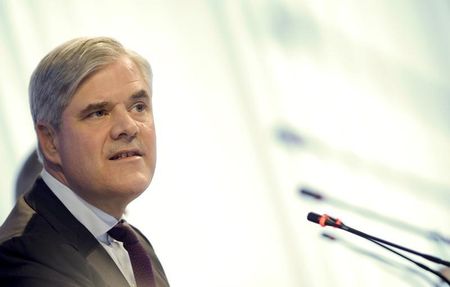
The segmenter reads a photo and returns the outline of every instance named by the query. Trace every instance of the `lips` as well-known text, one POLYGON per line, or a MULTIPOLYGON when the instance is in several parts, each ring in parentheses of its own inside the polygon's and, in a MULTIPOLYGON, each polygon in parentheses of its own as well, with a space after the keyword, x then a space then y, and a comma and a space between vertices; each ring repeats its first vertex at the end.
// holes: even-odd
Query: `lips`
POLYGON ((118 160, 130 157, 138 156, 142 156, 142 154, 140 151, 136 150, 126 150, 124 151, 120 151, 116 153, 115 153, 108 159, 111 160, 118 160))

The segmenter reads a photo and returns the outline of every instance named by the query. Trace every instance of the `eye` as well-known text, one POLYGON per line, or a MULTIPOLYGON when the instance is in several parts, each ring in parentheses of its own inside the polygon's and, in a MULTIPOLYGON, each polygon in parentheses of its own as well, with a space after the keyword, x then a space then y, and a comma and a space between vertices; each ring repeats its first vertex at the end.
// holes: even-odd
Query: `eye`
POLYGON ((88 115, 89 118, 99 118, 103 117, 107 115, 107 111, 105 110, 98 110, 93 112, 88 115))
POLYGON ((142 112, 145 111, 147 106, 143 103, 138 103, 134 105, 133 108, 134 110, 138 112, 142 112))

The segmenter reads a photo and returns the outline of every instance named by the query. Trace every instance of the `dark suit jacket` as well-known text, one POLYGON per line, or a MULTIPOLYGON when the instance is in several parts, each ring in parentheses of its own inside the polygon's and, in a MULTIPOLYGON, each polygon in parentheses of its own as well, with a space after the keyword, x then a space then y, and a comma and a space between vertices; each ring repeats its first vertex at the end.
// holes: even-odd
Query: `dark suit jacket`
MULTIPOLYGON (((0 229, 0 286, 18 286, 45 287, 54 286, 101 287, 106 286, 115 287, 130 286, 110 256, 97 240, 64 206, 43 181, 39 178, 30 192, 19 198, 18 202, 0 229)), ((161 265, 150 243, 140 232, 135 229, 151 257, 156 281, 158 287, 165 287, 169 285, 161 265)))

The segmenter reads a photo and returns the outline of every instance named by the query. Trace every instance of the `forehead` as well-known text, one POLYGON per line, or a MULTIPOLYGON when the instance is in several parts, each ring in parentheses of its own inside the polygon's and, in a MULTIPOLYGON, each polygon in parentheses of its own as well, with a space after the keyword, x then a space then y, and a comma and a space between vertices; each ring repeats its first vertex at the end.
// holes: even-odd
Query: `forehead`
POLYGON ((114 100, 119 100, 121 98, 130 96, 139 90, 145 90, 149 95, 149 87, 143 75, 135 63, 127 57, 122 57, 94 73, 85 79, 75 93, 69 105, 86 102, 101 100, 103 101, 114 100))

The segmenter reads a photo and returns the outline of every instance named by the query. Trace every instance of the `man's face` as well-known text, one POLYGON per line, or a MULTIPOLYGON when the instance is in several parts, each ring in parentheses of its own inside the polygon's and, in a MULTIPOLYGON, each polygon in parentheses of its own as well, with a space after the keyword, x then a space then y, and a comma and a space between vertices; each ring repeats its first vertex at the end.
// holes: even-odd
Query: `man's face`
POLYGON ((149 185, 153 176, 156 162, 156 141, 150 90, 135 64, 129 58, 124 57, 88 77, 77 91, 62 115, 62 123, 59 130, 56 134, 56 147, 62 175, 62 181, 83 198, 92 204, 112 214, 117 213, 114 209, 122 209, 132 200, 143 192, 149 185))

